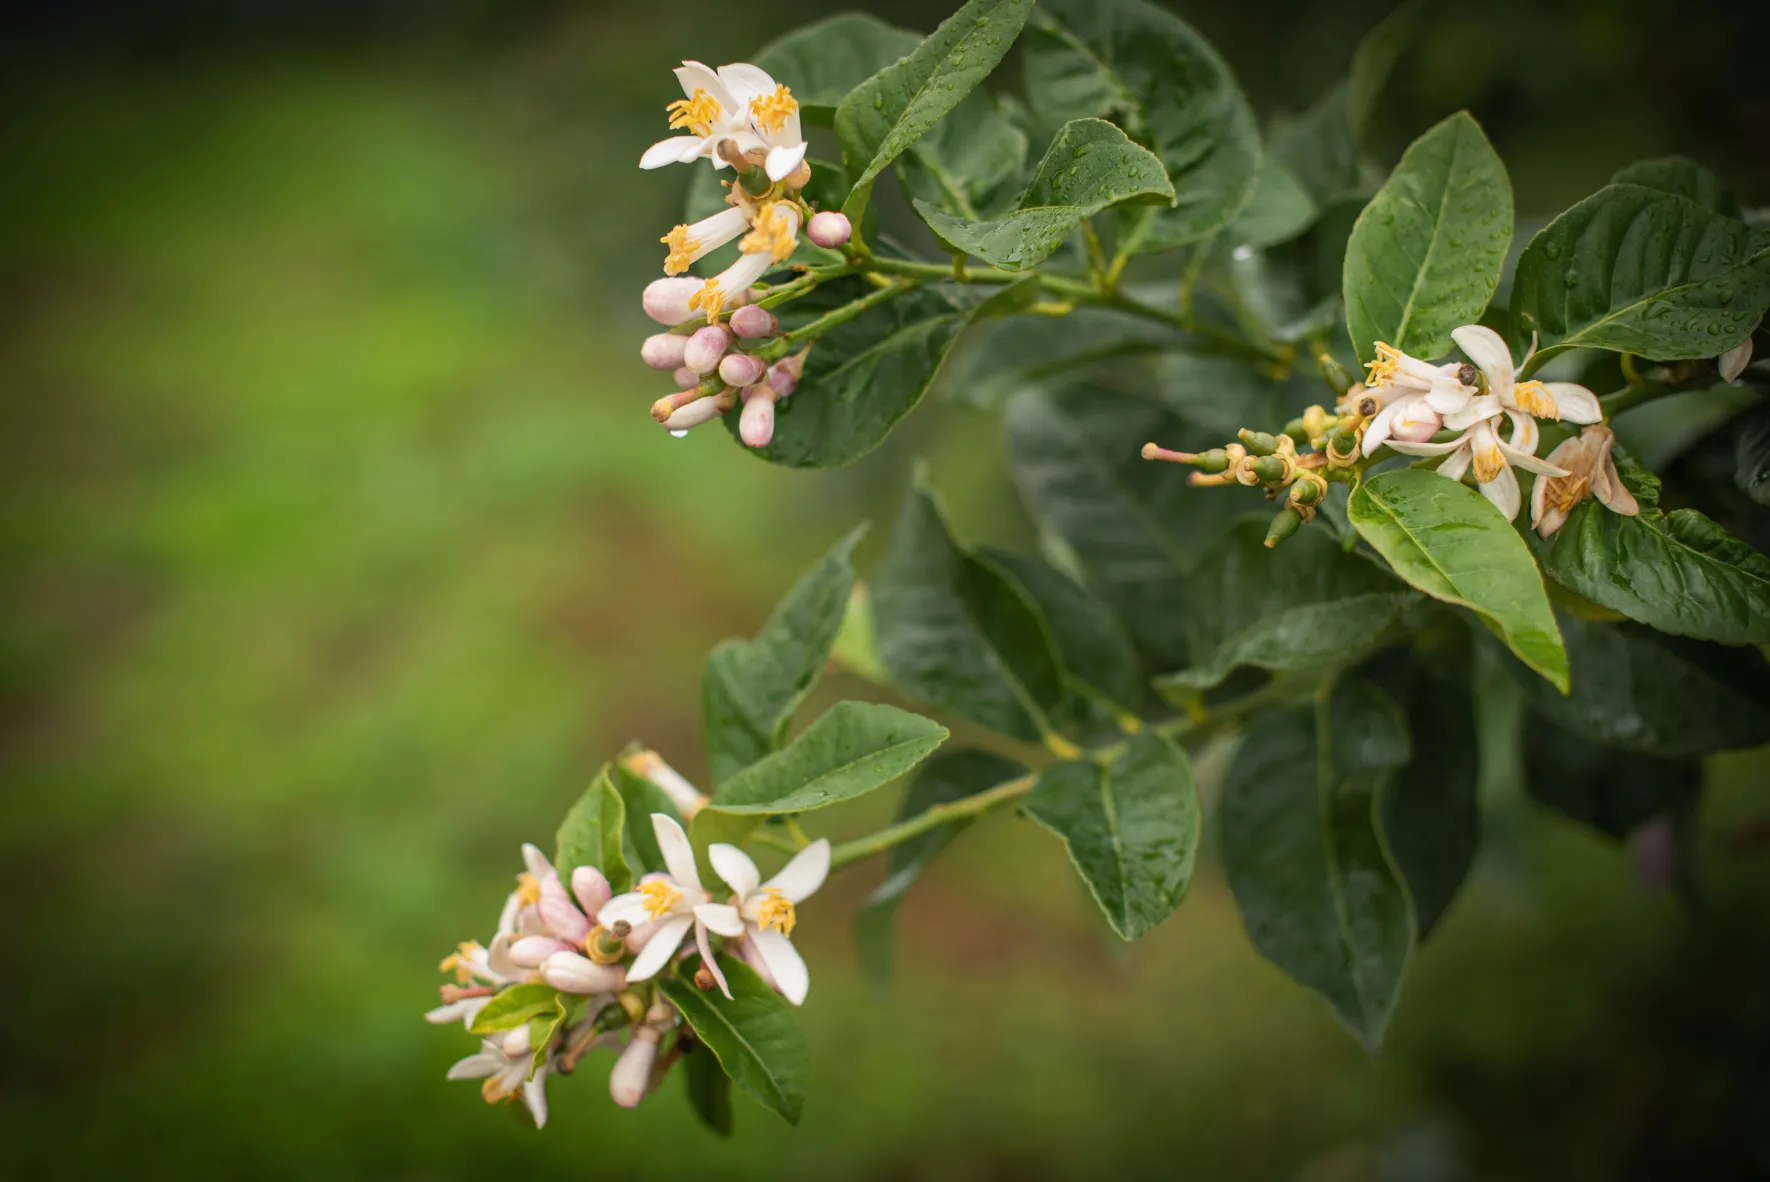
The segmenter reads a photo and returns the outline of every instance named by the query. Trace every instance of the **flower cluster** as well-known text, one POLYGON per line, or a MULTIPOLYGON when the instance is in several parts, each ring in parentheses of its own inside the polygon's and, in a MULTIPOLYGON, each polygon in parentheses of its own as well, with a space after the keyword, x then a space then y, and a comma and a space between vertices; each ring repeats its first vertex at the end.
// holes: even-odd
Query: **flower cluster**
POLYGON ((653 417, 678 436, 741 405, 740 436, 752 447, 765 447, 773 437, 775 403, 793 394, 801 373, 804 352, 790 356, 774 314, 752 302, 755 284, 794 254, 802 226, 815 244, 833 249, 847 242, 851 226, 839 212, 814 213, 801 193, 812 177, 796 101, 789 90, 756 66, 740 63, 713 68, 687 61, 675 73, 686 97, 669 105, 670 126, 688 132, 662 140, 643 153, 642 169, 707 159, 716 170, 731 169, 735 178, 724 182, 725 208, 699 221, 675 226, 661 240, 667 248, 664 276, 646 287, 642 304, 648 317, 675 330, 650 336, 641 348, 642 360, 654 369, 672 372, 679 390, 653 404, 653 417), (705 255, 736 240, 739 258, 714 277, 697 279, 686 274, 705 255))
POLYGON ((1547 538, 1560 526, 1569 510, 1590 491, 1615 512, 1633 514, 1639 509, 1617 476, 1609 455, 1613 437, 1606 427, 1592 427, 1543 459, 1536 456, 1541 437, 1538 419, 1596 425, 1604 417, 1597 399, 1588 388, 1573 383, 1521 380, 1505 340, 1484 325, 1464 325, 1451 334, 1469 361, 1432 364, 1377 341, 1365 382, 1351 386, 1332 412, 1313 406, 1276 437, 1244 429, 1239 445, 1194 455, 1146 445, 1144 458, 1194 464, 1193 484, 1238 483, 1266 487, 1271 497, 1288 488, 1287 504, 1269 530, 1268 545, 1275 544, 1313 516, 1330 479, 1352 480, 1384 446, 1397 453, 1438 459, 1435 471, 1455 481, 1472 474, 1479 491, 1511 521, 1523 506, 1516 468, 1536 474, 1531 523, 1547 538), (1298 454, 1303 442, 1314 448, 1313 454, 1298 454))
MULTIPOLYGON (((697 987, 732 994, 715 954, 722 951, 749 964, 766 984, 797 1006, 809 991, 809 971, 791 941, 798 905, 820 888, 830 868, 830 844, 822 839, 807 845, 766 883, 751 858, 732 844, 713 844, 707 857, 729 891, 717 892, 702 883, 691 843, 680 822, 659 812, 649 820, 666 869, 641 876, 633 891, 615 895, 601 870, 581 865, 570 871, 569 888, 556 867, 532 844, 521 847, 525 868, 506 901, 490 946, 465 941, 439 965, 457 979, 441 987, 442 1005, 424 1015, 433 1024, 461 1023, 484 1038, 479 1051, 453 1064, 448 1079, 480 1079, 487 1103, 523 1100, 539 1127, 547 1121, 546 1079, 552 1074, 569 1074, 587 1052, 603 1047, 619 1051, 608 1085, 616 1104, 633 1108, 659 1084, 677 1058, 696 1045, 692 1031, 655 983, 656 976, 680 957, 698 956, 697 987), (538 987, 540 1018, 532 1019, 538 1005, 510 1008, 514 1021, 486 1021, 495 998, 522 987, 538 987), (546 1021, 547 1006, 559 1019, 546 1021)), ((628 761, 683 806, 706 799, 648 751, 628 761)))

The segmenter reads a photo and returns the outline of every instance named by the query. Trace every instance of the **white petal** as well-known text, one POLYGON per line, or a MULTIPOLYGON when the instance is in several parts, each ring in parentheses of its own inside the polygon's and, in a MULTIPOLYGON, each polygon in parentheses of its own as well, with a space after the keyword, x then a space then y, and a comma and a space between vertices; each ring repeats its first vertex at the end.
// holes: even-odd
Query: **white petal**
POLYGON ((443 1025, 462 1020, 466 1015, 470 1002, 485 1000, 478 998, 467 998, 435 1008, 426 1012, 424 1018, 433 1024, 443 1025))
POLYGON ((1392 423, 1397 413, 1412 402, 1412 398, 1400 398, 1384 406, 1366 427, 1363 439, 1363 455, 1368 458, 1373 455, 1389 437, 1392 423))
POLYGON ((1557 404, 1560 420, 1581 424, 1590 424, 1600 422, 1604 415, 1596 396, 1586 387, 1574 383, 1552 382, 1544 383, 1557 404))
POLYGON ((681 67, 673 71, 686 97, 693 99, 696 89, 704 89, 720 106, 722 116, 730 117, 734 112, 744 111, 748 103, 739 104, 716 72, 702 63, 690 60, 683 62, 681 67))
POLYGON ((802 1004, 809 990, 809 974, 803 959, 786 936, 771 928, 755 932, 751 938, 760 957, 766 963, 777 990, 794 1005, 802 1004))
POLYGON ((666 814, 654 813, 652 819, 655 836, 671 877, 679 887, 690 887, 703 891, 699 877, 692 845, 680 824, 666 814))
POLYGON ((548 874, 554 873, 554 868, 540 849, 531 843, 524 843, 522 847, 522 853, 528 872, 534 876, 538 882, 545 879, 548 874))
POLYGON ((572 892, 585 915, 594 915, 612 897, 612 890, 605 876, 595 868, 581 865, 573 871, 571 884, 572 892))
POLYGON ((446 1078, 450 1080, 481 1079, 492 1075, 505 1065, 502 1057, 489 1052, 482 1051, 458 1061, 448 1069, 446 1078))
POLYGON ((1475 389, 1463 385, 1454 377, 1441 377, 1433 382, 1430 392, 1426 395, 1426 402, 1432 409, 1442 415, 1452 414, 1463 409, 1477 393, 1475 389))
POLYGON ((777 181, 784 179, 794 171, 805 157, 808 147, 807 143, 801 141, 793 145, 773 148, 769 151, 765 161, 765 170, 770 180, 777 181))
POLYGON ((1454 452, 1438 465, 1435 472, 1449 479, 1460 481, 1472 464, 1472 448, 1463 447, 1454 452))
POLYGON ((1508 409, 1505 413, 1511 427, 1511 436, 1507 439, 1501 441, 1497 428, 1494 432, 1495 440, 1515 451, 1534 456, 1540 441, 1540 431, 1534 418, 1526 412, 1508 409))
POLYGON ((545 1066, 523 1084, 524 1100, 535 1121, 537 1128, 544 1128, 548 1118, 548 1110, 544 1084, 546 1071, 545 1066))
POLYGON ((696 941, 702 963, 710 973, 727 1000, 733 997, 726 979, 711 950, 707 926, 698 920, 695 925, 696 941))
POLYGON ((739 899, 746 899, 757 892, 760 881, 760 873, 752 859, 738 847, 725 843, 716 843, 709 847, 709 858, 713 869, 739 899))
POLYGON ((560 940, 544 936, 532 936, 518 939, 510 946, 510 959, 518 967, 530 969, 538 968, 545 961, 556 952, 569 952, 572 946, 560 940))
MULTIPOLYGON (((1530 501, 1531 514, 1530 521, 1532 528, 1538 528, 1542 523, 1545 510, 1547 506, 1547 494, 1550 482, 1548 478, 1539 478, 1534 481, 1530 501)), ((1553 533, 1560 523, 1555 523, 1549 532, 1553 533)))
POLYGON ((496 930, 494 935, 504 935, 513 932, 521 909, 523 905, 519 895, 513 891, 507 898, 501 913, 496 930))
POLYGON ((1388 445, 1394 450, 1401 453, 1422 456, 1432 456, 1445 455, 1465 446, 1466 440, 1464 436, 1450 441, 1417 443, 1393 439, 1388 440, 1388 445))
POLYGON ((687 136, 673 136, 652 145, 643 154, 639 165, 640 169, 649 170, 677 163, 691 162, 706 151, 711 143, 710 139, 691 135, 687 136))
POLYGON ((1514 448, 1503 442, 1499 445, 1502 453, 1511 464, 1540 475, 1552 477, 1563 477, 1570 474, 1568 470, 1531 454, 1514 448))
POLYGON ((747 116, 750 99, 769 96, 775 93, 777 85, 775 79, 759 67, 746 63, 733 63, 719 67, 717 73, 719 80, 747 116))
POLYGON ((656 974, 668 961, 695 922, 692 915, 673 915, 658 923, 653 934, 628 970, 627 977, 629 982, 647 979, 656 974))
POLYGON ((638 1030, 620 1056, 610 1074, 609 1081, 611 1096, 616 1104, 625 1108, 634 1108, 644 1099, 657 1053, 659 1039, 657 1033, 649 1029, 638 1030))
POLYGON ((1504 398, 1510 395, 1515 379, 1515 371, 1509 346, 1493 329, 1478 324, 1462 326, 1452 331, 1453 339, 1462 350, 1484 373, 1488 382, 1488 393, 1504 398))
POLYGON ((1501 399, 1497 395, 1489 394, 1470 399, 1461 410, 1445 415, 1445 426, 1452 430, 1463 430, 1479 422, 1499 414, 1503 408, 1501 399))
POLYGON ((826 879, 830 869, 831 849, 828 839, 820 838, 803 849, 764 886, 778 889, 791 903, 798 904, 818 890, 826 879))
POLYGON ((590 930, 590 922, 574 903, 556 874, 550 873, 543 881, 538 913, 551 934, 569 943, 581 943, 590 930))
POLYGON ((612 928, 614 924, 624 920, 635 929, 651 922, 651 914, 646 905, 645 896, 637 892, 630 892, 614 897, 597 912, 596 922, 606 928, 612 928))
POLYGON ((1515 519, 1521 507, 1521 494, 1517 479, 1511 468, 1507 466, 1502 468, 1498 476, 1492 482, 1478 482, 1479 490, 1500 510, 1507 520, 1515 519))
POLYGON ((615 992, 625 987, 625 974, 619 965, 601 965, 573 952, 564 951, 553 954, 541 967, 541 977, 545 983, 563 992, 585 995, 615 992))
POLYGON ((735 906, 707 903, 694 907, 694 915, 704 925, 719 935, 734 938, 742 936, 745 930, 744 923, 735 906))

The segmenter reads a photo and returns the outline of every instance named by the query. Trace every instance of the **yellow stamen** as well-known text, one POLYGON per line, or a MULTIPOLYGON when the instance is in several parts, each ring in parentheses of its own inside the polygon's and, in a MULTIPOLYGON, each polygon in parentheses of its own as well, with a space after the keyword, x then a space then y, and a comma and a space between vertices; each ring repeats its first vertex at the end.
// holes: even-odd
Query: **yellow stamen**
POLYGON ((1590 486, 1586 478, 1577 474, 1566 477, 1553 478, 1539 477, 1547 480, 1546 501, 1547 507, 1563 512, 1571 511, 1588 493, 1590 486))
POLYGON ((1366 385, 1373 387, 1385 385, 1392 381, 1403 355, 1398 350, 1384 342, 1378 341, 1375 345, 1377 356, 1367 367, 1368 375, 1366 385))
POLYGON ((1507 466, 1505 458, 1497 445, 1490 445, 1476 448, 1473 458, 1473 467, 1478 480, 1483 483, 1489 483, 1496 479, 1507 466))
POLYGON ((690 295, 688 306, 691 311, 699 310, 705 312, 709 324, 716 323, 726 300, 720 289, 717 280, 708 278, 702 289, 690 295))
POLYGON ((1559 417, 1558 405, 1544 383, 1538 380, 1529 380, 1517 384, 1514 388, 1514 400, 1521 409, 1539 418, 1555 419, 1559 417))
POLYGON ((669 103, 667 110, 671 116, 669 125, 672 129, 687 128, 696 135, 704 137, 711 133, 712 125, 722 111, 722 106, 703 89, 697 88, 690 98, 669 103))
POLYGON ((458 982, 464 986, 472 979, 473 974, 469 963, 483 952, 480 945, 472 941, 466 941, 459 944, 456 952, 443 959, 439 964, 439 971, 454 971, 458 982))
POLYGON ((744 254, 771 253, 775 261, 783 261, 791 255, 796 245, 792 207, 786 203, 774 202, 763 207, 752 224, 752 231, 739 244, 744 254))
POLYGON ((503 1073, 501 1072, 486 1078, 482 1084, 482 1097, 489 1104, 496 1104, 508 1098, 512 1093, 504 1084, 503 1073))
POLYGON ((700 243, 689 235, 689 227, 685 225, 677 225, 665 236, 659 240, 669 247, 669 254, 663 269, 667 275, 676 275, 686 271, 695 260, 700 249, 700 243))
POLYGON ((774 928, 790 938, 796 922, 796 911, 793 903, 786 898, 779 888, 769 887, 764 889, 764 898, 755 906, 757 922, 764 929, 774 928))
POLYGON ((772 95, 753 98, 749 105, 750 112, 764 132, 773 134, 780 131, 789 117, 798 111, 798 103, 792 98, 789 88, 784 85, 777 85, 776 91, 772 95))
POLYGON ((644 898, 643 903, 648 913, 654 921, 671 912, 682 901, 682 894, 676 887, 665 881, 655 879, 641 884, 639 892, 644 898))
POLYGON ((515 893, 521 904, 526 905, 538 904, 541 896, 541 889, 538 880, 531 874, 525 872, 517 875, 518 886, 515 893))

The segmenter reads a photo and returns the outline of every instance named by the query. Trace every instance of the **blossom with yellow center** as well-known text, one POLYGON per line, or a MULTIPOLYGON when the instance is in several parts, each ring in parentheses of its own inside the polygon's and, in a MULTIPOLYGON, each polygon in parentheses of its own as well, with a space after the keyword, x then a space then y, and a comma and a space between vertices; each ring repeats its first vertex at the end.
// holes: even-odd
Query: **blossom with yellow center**
POLYGON ((1515 383, 1512 396, 1517 408, 1539 418, 1559 419, 1561 415, 1557 402, 1545 383, 1537 379, 1515 383))
POLYGON ((457 1062, 447 1072, 449 1080, 482 1079, 482 1097, 489 1103, 497 1103, 521 1095, 538 1127, 545 1126, 548 1114, 544 1081, 553 1069, 551 1059, 537 1069, 527 1023, 484 1040, 480 1051, 457 1062))
POLYGON ((737 238, 749 229, 754 210, 746 204, 741 203, 725 207, 717 213, 691 224, 678 225, 660 239, 670 250, 663 270, 668 275, 679 275, 706 254, 737 238))
POLYGON ((715 168, 761 166, 771 181, 779 182, 795 172, 803 160, 807 146, 802 135, 798 105, 788 89, 758 67, 740 62, 715 68, 687 60, 674 72, 686 98, 669 104, 670 127, 690 133, 671 137, 652 145, 642 156, 640 167, 650 169, 707 158, 715 168))
POLYGON ((1522 504, 1520 487, 1512 467, 1520 467, 1542 476, 1559 477, 1568 475, 1565 470, 1534 455, 1540 436, 1534 419, 1518 410, 1499 410, 1488 398, 1472 400, 1477 410, 1488 409, 1487 415, 1471 423, 1456 415, 1446 416, 1445 426, 1463 432, 1453 439, 1442 443, 1389 440, 1390 448, 1408 454, 1445 457, 1435 470, 1452 480, 1460 480, 1473 468, 1479 490, 1510 520, 1515 518, 1522 504), (1501 437, 1502 423, 1510 421, 1511 438, 1501 437))
POLYGON ((694 931, 702 962, 729 998, 730 992, 712 952, 709 932, 731 938, 744 935, 745 927, 734 906, 714 903, 700 881, 693 848, 680 824, 665 814, 652 814, 653 831, 669 873, 649 876, 633 891, 613 897, 596 912, 596 923, 607 930, 624 921, 645 941, 625 976, 628 983, 646 980, 667 965, 689 932, 694 931))
POLYGON ((776 262, 785 261, 793 252, 797 244, 796 236, 799 218, 798 210, 787 202, 772 202, 761 209, 755 218, 752 231, 740 242, 740 249, 747 254, 768 252, 776 262))
POLYGON ((801 1004, 809 991, 809 971, 789 938, 796 924, 796 906, 820 888, 830 869, 830 843, 822 838, 799 851, 778 874, 764 884, 755 863, 738 847, 723 843, 710 846, 707 855, 717 873, 733 891, 733 901, 744 928, 744 938, 736 950, 793 1004, 801 1004))
POLYGON ((644 898, 644 907, 653 921, 671 913, 683 899, 682 892, 666 880, 652 880, 641 884, 639 892, 644 898))
POLYGON ((1539 417, 1585 424, 1600 422, 1602 412, 1595 395, 1585 387, 1574 383, 1519 380, 1509 346, 1496 332, 1482 325, 1466 325, 1453 330, 1452 335, 1457 344, 1481 371, 1486 385, 1486 396, 1497 400, 1498 407, 1539 417))
POLYGON ((777 930, 789 938, 796 923, 796 914, 794 904, 786 898, 779 888, 771 886, 763 889, 763 897, 755 906, 756 915, 760 928, 777 930))
POLYGON ((687 128, 699 137, 706 137, 710 135, 715 122, 725 108, 703 88, 697 87, 690 97, 672 102, 666 107, 670 117, 669 126, 673 129, 687 128))
POLYGON ((475 978, 475 965, 483 965, 485 960, 485 949, 475 941, 465 941, 458 944, 456 951, 443 959, 438 966, 440 972, 454 971, 458 984, 467 985, 475 978))

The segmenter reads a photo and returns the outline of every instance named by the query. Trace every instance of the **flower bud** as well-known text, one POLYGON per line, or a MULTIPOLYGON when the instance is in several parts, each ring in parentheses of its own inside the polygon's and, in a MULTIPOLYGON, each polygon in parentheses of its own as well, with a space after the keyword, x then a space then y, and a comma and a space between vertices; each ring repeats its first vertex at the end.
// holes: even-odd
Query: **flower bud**
POLYGON ((673 432, 688 430, 718 418, 730 407, 718 396, 700 397, 677 410, 664 420, 662 425, 673 432))
POLYGON ((1391 421, 1390 438, 1407 442, 1428 442, 1442 426, 1442 417, 1422 403, 1404 414, 1399 414, 1391 421))
POLYGON ((550 956, 563 950, 567 947, 562 941, 548 936, 532 935, 516 939, 509 947, 509 958, 515 966, 525 969, 539 968, 550 956))
POLYGON ((572 892, 586 915, 593 916, 612 898, 612 889, 607 879, 598 869, 588 866, 580 866, 573 870, 571 880, 572 892))
POLYGON ((690 298, 704 286, 703 280, 685 276, 656 279, 643 290, 642 305, 646 314, 656 322, 672 326, 685 323, 696 315, 688 306, 690 298))
POLYGON ((1301 473, 1291 488, 1290 497, 1293 502, 1300 505, 1315 505, 1321 500, 1325 492, 1325 482, 1318 477, 1312 478, 1309 473, 1301 473))
POLYGON ((504 1033, 499 1040, 501 1048, 506 1056, 515 1058, 528 1054, 533 1048, 528 1026, 524 1023, 504 1033))
POLYGON ((693 370, 684 366, 675 370, 672 376, 674 382, 680 388, 697 388, 702 377, 693 370))
POLYGON ((651 407, 652 417, 661 424, 665 422, 677 411, 705 396, 700 389, 696 376, 690 371, 683 370, 690 377, 686 387, 671 395, 658 399, 651 407))
POLYGON ((847 243, 852 233, 851 221, 844 215, 835 211, 823 211, 812 216, 806 227, 808 237, 818 246, 829 249, 838 248, 847 243))
POLYGON ((782 182, 784 189, 790 192, 797 192, 803 189, 811 179, 812 171, 808 161, 801 159, 799 163, 795 168, 782 182))
POLYGON ((1276 515, 1269 526, 1264 545, 1269 548, 1274 548, 1280 542, 1294 534, 1302 523, 1302 516, 1298 509, 1287 506, 1276 515))
POLYGON ((766 447, 772 439, 775 423, 775 396, 772 390, 765 387, 756 387, 749 393, 740 416, 739 435, 746 445, 753 448, 766 447))
POLYGON ((625 970, 619 965, 598 964, 576 953, 563 951, 552 953, 539 968, 545 983, 563 992, 586 995, 613 992, 623 989, 626 984, 625 970))
POLYGON ((688 338, 679 334, 669 333, 659 333, 648 336, 642 345, 641 357, 645 364, 656 370, 673 370, 682 366, 684 351, 688 338))
POLYGON ((684 354, 684 365, 697 374, 704 376, 712 373, 717 369, 731 342, 731 335, 723 325, 708 325, 696 331, 688 340, 684 354))
POLYGON ((571 944, 581 943, 590 928, 590 922, 573 902, 560 882, 557 873, 550 872, 542 882, 538 912, 548 931, 559 939, 571 944))
POLYGON ((1278 449, 1278 442, 1272 435, 1244 428, 1239 431, 1238 436, 1246 446, 1249 452, 1256 456, 1272 456, 1278 449))
POLYGON ((1250 466, 1257 480, 1262 483, 1278 483, 1286 477, 1286 463, 1282 457, 1275 455, 1257 456, 1251 460, 1250 466))
POLYGON ((770 368, 767 379, 769 385, 780 399, 788 398, 796 389, 802 374, 805 354, 803 351, 783 359, 770 368))
POLYGON ((747 339, 758 339, 772 337, 778 330, 778 323, 773 314, 758 306, 748 305, 734 311, 729 320, 729 326, 739 337, 747 339))
POLYGON ((742 389, 761 381, 767 369, 766 363, 759 357, 739 352, 733 352, 726 355, 719 363, 718 372, 721 379, 730 386, 742 389))
POLYGON ((652 1068, 656 1058, 660 1036, 657 1031, 642 1026, 634 1034, 610 1074, 610 1094, 616 1104, 625 1108, 634 1108, 642 1101, 646 1093, 652 1068))

